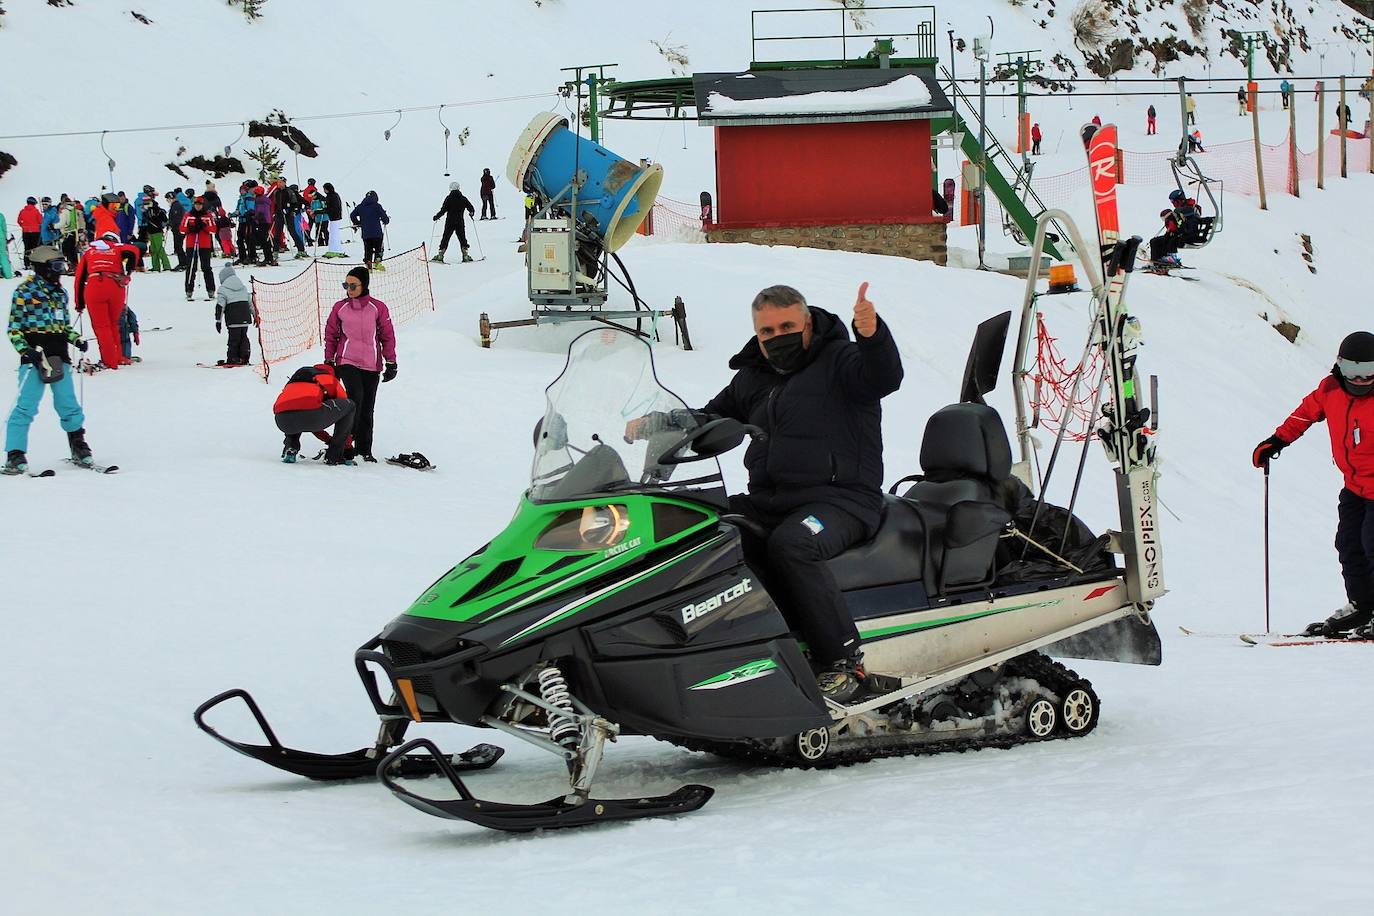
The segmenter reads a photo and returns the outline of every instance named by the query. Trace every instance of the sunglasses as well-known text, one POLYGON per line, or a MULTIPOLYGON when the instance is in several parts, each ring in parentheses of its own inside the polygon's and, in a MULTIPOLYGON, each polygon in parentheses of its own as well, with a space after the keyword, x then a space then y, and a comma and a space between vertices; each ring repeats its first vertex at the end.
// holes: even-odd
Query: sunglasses
POLYGON ((357 281, 346 281, 341 284, 344 289, 361 289, 361 284, 357 281))

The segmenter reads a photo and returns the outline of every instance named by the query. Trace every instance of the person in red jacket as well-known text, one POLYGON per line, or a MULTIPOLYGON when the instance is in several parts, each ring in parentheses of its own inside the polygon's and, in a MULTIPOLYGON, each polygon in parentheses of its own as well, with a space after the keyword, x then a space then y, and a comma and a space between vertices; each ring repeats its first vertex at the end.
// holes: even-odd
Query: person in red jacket
POLYGON ((217 216, 208 209, 203 196, 196 196, 191 210, 182 220, 182 230, 185 238, 184 244, 187 254, 187 269, 185 281, 185 293, 187 301, 191 301, 194 295, 196 270, 198 265, 204 277, 206 288, 206 301, 213 301, 216 289, 211 260, 214 250, 217 231, 217 216))
POLYGON ((1342 341, 1331 373, 1310 393, 1275 432, 1254 449, 1253 465, 1267 469, 1268 463, 1316 422, 1327 421, 1334 461, 1343 474, 1344 484, 1338 498, 1338 517, 1335 543, 1349 602, 1326 619, 1309 625, 1303 635, 1334 637, 1348 634, 1357 638, 1374 638, 1374 527, 1374 396, 1374 333, 1361 331, 1352 333, 1342 341))
POLYGON ((138 247, 119 243, 118 233, 108 232, 93 242, 80 259, 74 275, 75 309, 79 313, 89 309, 100 352, 100 362, 104 368, 114 369, 133 362, 123 354, 119 330, 120 317, 125 308, 129 275, 139 256, 138 247))
POLYGON ((120 203, 118 195, 111 193, 107 193, 101 196, 101 202, 92 210, 91 217, 94 223, 94 236, 98 238, 109 232, 113 232, 122 239, 121 231, 116 217, 116 213, 120 203))
POLYGON ((354 421, 354 405, 330 364, 319 364, 312 367, 302 367, 293 374, 274 404, 274 413, 277 426, 285 435, 282 459, 283 463, 295 463, 300 449, 301 433, 310 432, 328 443, 325 464, 354 466, 354 461, 345 458, 345 450, 354 421), (334 426, 332 436, 322 431, 334 426))
POLYGON ((1043 135, 1039 124, 1037 122, 1032 125, 1031 134, 1032 147, 1031 152, 1032 155, 1041 155, 1041 146, 1043 135))
POLYGON ((18 214, 17 221, 21 231, 24 257, 23 262, 25 270, 30 268, 30 252, 41 244, 41 236, 42 214, 37 205, 37 199, 31 196, 27 198, 26 205, 18 214))

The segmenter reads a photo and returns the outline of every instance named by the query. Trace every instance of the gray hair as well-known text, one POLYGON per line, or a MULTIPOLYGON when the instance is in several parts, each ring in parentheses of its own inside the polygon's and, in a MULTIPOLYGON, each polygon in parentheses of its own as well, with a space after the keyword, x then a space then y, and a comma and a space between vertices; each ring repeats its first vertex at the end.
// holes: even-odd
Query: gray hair
POLYGON ((785 285, 775 285, 763 289, 754 298, 752 304, 752 310, 756 312, 766 307, 786 307, 801 304, 803 315, 809 316, 810 312, 805 297, 795 288, 785 285))

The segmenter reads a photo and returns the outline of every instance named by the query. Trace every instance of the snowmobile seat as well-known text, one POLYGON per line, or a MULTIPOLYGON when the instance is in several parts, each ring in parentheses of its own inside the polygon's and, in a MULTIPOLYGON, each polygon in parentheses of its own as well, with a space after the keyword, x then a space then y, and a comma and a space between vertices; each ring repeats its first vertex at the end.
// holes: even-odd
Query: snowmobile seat
POLYGON ((1006 431, 996 410, 984 404, 961 403, 947 406, 933 414, 927 424, 920 453, 923 474, 902 496, 913 502, 925 521, 930 545, 928 553, 935 572, 934 582, 927 582, 929 591, 938 595, 953 587, 971 587, 992 581, 997 541, 1010 518, 1002 501, 1009 484, 1012 455, 1006 431))
POLYGON ((885 495, 879 530, 872 539, 852 547, 827 563, 842 591, 921 580, 926 578, 926 522, 914 504, 907 500, 891 495, 885 495))

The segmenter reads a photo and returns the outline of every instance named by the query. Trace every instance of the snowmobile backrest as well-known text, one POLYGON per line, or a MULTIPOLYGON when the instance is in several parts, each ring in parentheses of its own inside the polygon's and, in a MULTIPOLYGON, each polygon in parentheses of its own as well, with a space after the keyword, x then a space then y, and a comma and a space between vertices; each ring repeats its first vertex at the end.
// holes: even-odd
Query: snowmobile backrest
POLYGON ((942 482, 972 477, 995 485, 1009 478, 1012 458, 1008 437, 999 415, 995 409, 984 404, 960 403, 943 407, 929 418, 922 441, 920 461, 926 480, 942 482))

